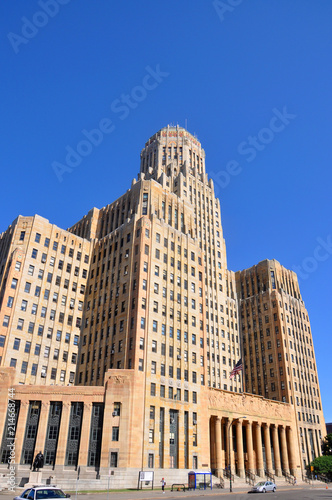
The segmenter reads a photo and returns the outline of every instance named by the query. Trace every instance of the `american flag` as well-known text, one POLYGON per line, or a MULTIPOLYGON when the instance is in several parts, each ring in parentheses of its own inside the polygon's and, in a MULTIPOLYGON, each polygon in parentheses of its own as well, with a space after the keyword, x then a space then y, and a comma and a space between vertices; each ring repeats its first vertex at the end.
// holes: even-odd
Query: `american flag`
POLYGON ((241 371, 243 370, 242 358, 236 364, 230 374, 230 379, 231 379, 237 374, 241 371))

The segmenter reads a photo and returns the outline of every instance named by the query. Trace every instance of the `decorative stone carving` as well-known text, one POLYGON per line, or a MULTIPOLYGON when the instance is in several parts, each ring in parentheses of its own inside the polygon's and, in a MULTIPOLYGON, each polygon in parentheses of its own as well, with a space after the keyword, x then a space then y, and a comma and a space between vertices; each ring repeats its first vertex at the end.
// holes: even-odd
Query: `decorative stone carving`
POLYGON ((209 393, 208 392, 209 409, 238 413, 243 413, 249 416, 252 415, 260 415, 264 418, 282 420, 282 419, 289 420, 291 419, 292 412, 289 405, 281 402, 273 402, 265 399, 261 396, 257 396, 246 394, 239 394, 213 389, 208 389, 209 393))
POLYGON ((128 377, 117 375, 116 376, 112 376, 111 379, 115 384, 124 384, 127 378, 128 377))

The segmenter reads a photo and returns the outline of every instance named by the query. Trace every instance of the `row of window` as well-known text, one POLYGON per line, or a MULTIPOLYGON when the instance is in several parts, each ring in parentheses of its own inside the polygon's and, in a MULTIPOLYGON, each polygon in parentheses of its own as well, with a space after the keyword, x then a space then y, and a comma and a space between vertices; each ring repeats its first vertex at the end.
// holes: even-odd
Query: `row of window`
MULTIPOLYGON (((53 336, 53 328, 49 327, 48 328, 46 333, 46 337, 50 340, 53 336)), ((60 342, 62 337, 62 332, 61 330, 57 330, 55 338, 55 340, 60 342)), ((79 342, 79 335, 74 335, 73 338, 73 344, 74 346, 78 346, 79 342)), ((64 339, 65 343, 69 344, 71 339, 71 335, 70 333, 66 333, 64 339)), ((4 335, 0 335, 0 347, 4 347, 6 337, 4 335)), ((44 327, 45 326, 41 325, 38 328, 38 334, 39 336, 43 336, 44 331, 44 327)), ((35 324, 33 323, 29 323, 28 332, 29 333, 33 333, 35 324)))
MULTIPOLYGON (((31 366, 31 373, 30 371, 31 376, 37 376, 38 370, 38 364, 34 362, 31 366)), ((28 368, 28 361, 22 361, 21 368, 21 374, 27 374, 28 368)), ((46 378, 47 374, 48 366, 40 366, 40 374, 41 378, 46 378)), ((51 380, 56 380, 57 374, 57 368, 51 368, 51 372, 50 377, 51 380)), ((66 377, 66 370, 60 370, 60 379, 59 377, 60 382, 64 382, 66 377)), ((71 371, 69 377, 69 382, 73 384, 75 377, 75 371, 71 371)), ((10 367, 17 367, 17 358, 11 358, 10 363, 10 367)))
MULTIPOLYGON (((60 247, 59 246, 59 242, 55 241, 53 243, 52 250, 57 251, 59 247, 62 255, 65 255, 67 246, 63 244, 60 247)), ((34 241, 37 243, 41 243, 41 239, 42 237, 40 233, 36 232, 34 241)), ((46 237, 45 236, 44 243, 44 247, 49 248, 50 246, 50 238, 46 237)), ((25 239, 26 231, 22 231, 21 230, 19 239, 20 241, 24 241, 25 239)), ((82 252, 78 251, 77 250, 76 258, 80 261, 82 257, 82 252)), ((74 250, 73 248, 69 248, 69 257, 73 257, 74 255, 74 250)), ((84 257, 84 262, 87 263, 89 262, 89 257, 86 253, 84 257)), ((64 237, 64 241, 66 241, 66 237, 64 237)), ((58 233, 57 232, 56 237, 58 237, 58 233)), ((74 242, 72 239, 72 244, 74 244, 74 242)))
MULTIPOLYGON (((190 391, 185 389, 183 391, 179 388, 174 388, 171 386, 168 387, 168 393, 166 397, 166 385, 161 384, 159 388, 160 390, 159 395, 163 398, 167 397, 174 400, 181 401, 182 395, 183 394, 183 402, 189 402, 189 397, 190 391)), ((152 382, 150 385, 150 396, 157 396, 157 384, 152 382)), ((191 395, 191 402, 197 405, 197 392, 192 390, 191 395)))

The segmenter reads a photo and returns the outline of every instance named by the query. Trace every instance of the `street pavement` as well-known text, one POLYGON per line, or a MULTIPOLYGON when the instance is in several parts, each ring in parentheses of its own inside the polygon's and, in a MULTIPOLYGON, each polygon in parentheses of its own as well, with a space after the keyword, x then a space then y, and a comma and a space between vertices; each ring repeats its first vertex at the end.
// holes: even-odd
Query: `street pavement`
MULTIPOLYGON (((255 500, 260 493, 255 493, 248 495, 250 488, 234 487, 232 493, 229 492, 229 488, 220 489, 216 488, 204 490, 188 491, 173 491, 166 489, 164 495, 159 487, 153 490, 149 489, 140 490, 112 491, 105 493, 92 492, 90 493, 78 493, 79 500, 149 500, 174 499, 179 500, 184 497, 188 500, 203 497, 212 497, 210 498, 220 497, 224 500, 232 499, 235 500, 255 500)), ((311 500, 323 500, 332 499, 332 485, 326 489, 326 486, 321 484, 317 485, 301 485, 294 486, 279 486, 276 493, 269 492, 268 500, 296 500, 300 499, 311 500)), ((7 500, 12 499, 22 491, 21 487, 15 493, 6 491, 0 492, 0 500, 7 500)), ((71 499, 76 500, 76 492, 71 492, 71 499)))

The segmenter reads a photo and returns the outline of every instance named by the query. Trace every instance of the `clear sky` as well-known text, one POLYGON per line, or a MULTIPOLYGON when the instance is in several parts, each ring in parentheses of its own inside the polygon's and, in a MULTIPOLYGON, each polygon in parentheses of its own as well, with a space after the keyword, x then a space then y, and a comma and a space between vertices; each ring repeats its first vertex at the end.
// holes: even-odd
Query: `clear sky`
POLYGON ((0 4, 1 104, 0 155, 1 171, 0 231, 4 231, 17 216, 38 214, 63 228, 71 226, 94 206, 99 208, 113 201, 127 190, 139 170, 140 152, 146 140, 163 126, 177 123, 197 135, 205 150, 207 171, 214 180, 221 205, 229 268, 235 271, 249 267, 266 258, 275 258, 288 268, 298 270, 302 295, 310 315, 326 422, 332 422, 331 371, 331 298, 332 244, 331 211, 332 2, 328 0, 178 0, 129 0, 120 2, 113 0, 12 0, 0 4))

